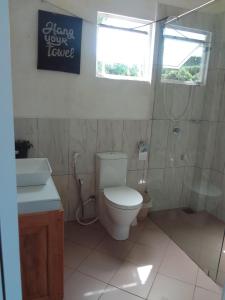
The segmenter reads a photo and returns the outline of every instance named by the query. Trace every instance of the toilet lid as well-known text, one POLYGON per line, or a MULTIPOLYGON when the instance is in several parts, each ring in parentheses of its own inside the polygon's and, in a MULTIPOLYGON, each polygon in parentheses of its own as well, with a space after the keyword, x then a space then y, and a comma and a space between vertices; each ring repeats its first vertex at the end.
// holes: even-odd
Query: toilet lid
POLYGON ((133 209, 137 208, 142 204, 143 200, 143 198, 141 194, 135 190, 125 186, 120 186, 122 187, 117 187, 105 188, 104 190, 104 194, 106 198, 110 205, 123 209, 133 209))

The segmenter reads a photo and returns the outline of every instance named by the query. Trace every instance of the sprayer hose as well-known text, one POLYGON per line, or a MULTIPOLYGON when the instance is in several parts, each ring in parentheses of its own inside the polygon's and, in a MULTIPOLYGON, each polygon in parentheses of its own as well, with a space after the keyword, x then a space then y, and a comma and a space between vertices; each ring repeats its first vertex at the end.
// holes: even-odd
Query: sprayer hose
MULTIPOLYGON (((79 216, 81 208, 82 208, 81 205, 77 208, 76 213, 76 218, 77 222, 81 225, 86 226, 93 224, 98 220, 98 217, 97 217, 89 222, 85 222, 81 221, 79 216)), ((90 202, 96 200, 92 198, 90 198, 88 199, 85 201, 84 200, 83 206, 85 206, 89 204, 90 202)))

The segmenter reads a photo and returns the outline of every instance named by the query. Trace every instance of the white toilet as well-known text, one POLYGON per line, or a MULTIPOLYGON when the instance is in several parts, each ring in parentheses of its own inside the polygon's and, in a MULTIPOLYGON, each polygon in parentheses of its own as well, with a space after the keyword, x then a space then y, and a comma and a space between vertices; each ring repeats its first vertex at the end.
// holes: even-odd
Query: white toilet
POLYGON ((130 227, 142 206, 143 199, 141 194, 137 191, 126 186, 128 157, 125 153, 110 152, 108 153, 96 153, 96 189, 98 213, 99 220, 113 238, 117 240, 126 240, 129 236, 130 227))

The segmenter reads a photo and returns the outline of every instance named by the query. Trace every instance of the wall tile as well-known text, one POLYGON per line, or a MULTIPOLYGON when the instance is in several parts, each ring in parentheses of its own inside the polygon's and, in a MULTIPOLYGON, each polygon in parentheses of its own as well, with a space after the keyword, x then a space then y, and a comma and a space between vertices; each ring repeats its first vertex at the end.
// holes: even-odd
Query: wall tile
POLYGON ((153 115, 154 119, 170 119, 174 120, 179 119, 188 119, 192 118, 191 114, 193 109, 192 104, 193 91, 192 87, 187 85, 171 84, 163 83, 161 82, 156 84, 155 101, 154 113, 153 115))
POLYGON ((165 179, 164 183, 165 193, 166 198, 165 199, 166 205, 166 209, 170 209, 177 208, 181 207, 181 199, 182 191, 184 176, 184 168, 169 168, 165 169, 165 179))
POLYGON ((197 157, 196 164, 198 167, 207 168, 211 168, 215 149, 216 136, 217 132, 217 123, 213 122, 203 121, 200 123, 199 134, 197 149, 197 157))
POLYGON ((217 216, 220 220, 225 221, 225 196, 224 198, 225 192, 225 176, 223 176, 222 187, 222 200, 220 202, 218 209, 217 216))
POLYGON ((223 201, 224 197, 223 190, 223 186, 224 174, 220 173, 221 172, 213 171, 213 169, 210 173, 208 187, 209 194, 206 198, 206 211, 207 211, 217 217, 221 216, 220 215, 220 208, 223 209, 223 201))
POLYGON ((170 123, 168 120, 154 120, 152 124, 152 131, 150 148, 149 159, 149 167, 152 168, 163 168, 165 167, 168 138, 169 127, 170 123))
POLYGON ((67 175, 63 175, 58 176, 53 176, 53 179, 61 199, 64 210, 64 215, 65 221, 70 221, 75 220, 75 211, 78 204, 78 196, 77 192, 76 187, 71 184, 72 180, 71 176, 67 175))
POLYGON ((190 114, 191 105, 192 87, 187 85, 176 85, 178 84, 174 85, 172 103, 170 111, 169 112, 168 110, 169 118, 177 120, 175 119, 187 119, 190 114))
POLYGON ((190 207, 190 202, 193 197, 193 193, 192 189, 195 173, 197 169, 196 167, 185 167, 184 172, 184 178, 183 182, 182 191, 180 199, 180 203, 181 207, 190 207))
POLYGON ((140 192, 144 192, 146 190, 147 182, 147 175, 145 175, 145 171, 143 170, 137 170, 133 171, 128 171, 127 180, 127 186, 128 186, 139 191, 140 192))
POLYGON ((173 99, 174 86, 175 85, 158 82, 156 85, 155 90, 156 88, 155 95, 155 102, 154 106, 153 119, 169 119, 168 113, 170 113, 173 99), (166 107, 165 105, 166 103, 166 107))
POLYGON ((139 161, 138 154, 138 143, 141 141, 145 141, 143 142, 149 143, 150 139, 148 134, 150 134, 151 128, 151 121, 143 120, 138 121, 132 120, 126 120, 125 122, 124 120, 123 141, 123 152, 127 153, 128 155, 128 170, 134 170, 143 169, 148 166, 146 166, 146 161, 139 161))
POLYGON ((225 123, 218 123, 217 126, 217 130, 215 142, 215 148, 213 158, 212 168, 219 171, 224 172, 225 160, 225 123))
POLYGON ((31 157, 36 157, 38 154, 38 123, 37 119, 29 118, 15 118, 14 121, 14 128, 15 138, 16 140, 20 139, 25 140, 23 139, 28 140, 32 143, 33 147, 33 148, 30 149, 28 154, 30 158, 31 157))
POLYGON ((68 174, 68 168, 69 162, 68 164, 69 148, 69 120, 59 119, 38 119, 38 136, 39 142, 38 157, 47 157, 49 160, 53 170, 53 175, 63 175, 68 174))
POLYGON ((74 161, 73 158, 74 152, 80 153, 81 155, 77 161, 77 173, 95 173, 95 156, 97 148, 97 120, 76 120, 70 119, 69 140, 69 158, 70 170, 69 168, 70 173, 73 173, 73 165, 74 161))
POLYGON ((219 121, 223 121, 224 123, 225 119, 225 89, 224 87, 222 92, 220 105, 219 116, 219 121))
POLYGON ((123 127, 123 121, 121 120, 98 120, 98 124, 97 145, 97 152, 118 151, 122 151, 122 147, 123 127))
POLYGON ((155 211, 159 210, 172 209, 182 207, 182 203, 181 199, 182 191, 184 176, 184 168, 169 168, 165 169, 150 169, 149 172, 148 181, 147 185, 149 194, 152 199, 153 203, 153 210, 155 211))
POLYGON ((192 166, 195 165, 197 156, 198 135, 199 127, 199 122, 186 121, 172 122, 171 120, 170 124, 167 151, 166 167, 192 166), (180 132, 176 133, 174 131, 177 127, 180 132))
POLYGON ((193 86, 191 87, 190 102, 189 107, 187 113, 187 119, 190 120, 201 120, 202 118, 202 113, 204 105, 205 96, 206 90, 206 86, 204 85, 202 86, 193 86))
MULTIPOLYGON (((78 178, 80 178, 82 182, 82 201, 85 202, 90 196, 94 196, 96 195, 95 182, 95 174, 78 174, 78 178)), ((96 202, 92 201, 94 202, 92 202, 85 206, 84 211, 84 217, 87 218, 93 218, 96 214, 96 202)), ((75 186, 75 182, 73 178, 71 176, 71 184, 75 186)))
POLYGON ((224 85, 224 71, 222 70, 209 70, 205 96, 202 117, 203 120, 216 121, 219 119, 221 98, 222 98, 224 85))
POLYGON ((164 208, 165 207, 166 207, 165 199, 164 180, 164 169, 150 169, 148 174, 147 189, 150 196, 152 200, 153 205, 152 210, 156 210, 156 211, 164 208))
POLYGON ((210 170, 207 169, 195 168, 195 170, 191 186, 190 187, 190 188, 192 191, 190 198, 189 204, 191 208, 195 211, 201 211, 205 210, 206 200, 206 193, 208 185, 209 180, 210 170))
POLYGON ((225 60, 224 49, 225 45, 224 38, 224 34, 218 37, 222 39, 217 41, 219 42, 215 45, 216 51, 216 53, 218 57, 217 62, 217 68, 220 69, 225 69, 225 60))
MULTIPOLYGON (((71 221, 75 220, 76 216, 76 210, 80 204, 80 201, 78 192, 78 188, 73 176, 71 175, 60 175, 58 176, 53 176, 53 179, 59 193, 63 205, 65 217, 65 221, 71 221)), ((84 201, 88 199, 90 195, 95 195, 95 190, 94 175, 86 174, 78 174, 78 178, 82 179, 82 200, 84 201)), ((91 218, 96 215, 95 206, 95 201, 85 206, 84 213, 85 211, 84 218, 91 218)))

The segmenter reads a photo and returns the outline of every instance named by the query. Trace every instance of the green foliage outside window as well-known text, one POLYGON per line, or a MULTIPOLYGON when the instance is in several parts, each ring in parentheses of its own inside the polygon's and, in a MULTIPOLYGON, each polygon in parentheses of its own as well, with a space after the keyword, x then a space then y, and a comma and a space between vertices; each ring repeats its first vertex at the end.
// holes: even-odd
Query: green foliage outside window
POLYGON ((201 57, 191 57, 180 69, 164 68, 163 67, 162 74, 162 79, 169 80, 189 81, 192 82, 198 82, 200 81, 201 61, 201 57))
MULTIPOLYGON (((134 65, 130 66, 123 64, 119 63, 116 63, 112 64, 105 64, 105 68, 104 72, 105 74, 114 75, 126 76, 135 77, 139 77, 140 73, 142 73, 141 70, 140 71, 137 65, 134 65)), ((98 72, 99 74, 103 73, 103 66, 102 62, 98 62, 98 72)))

